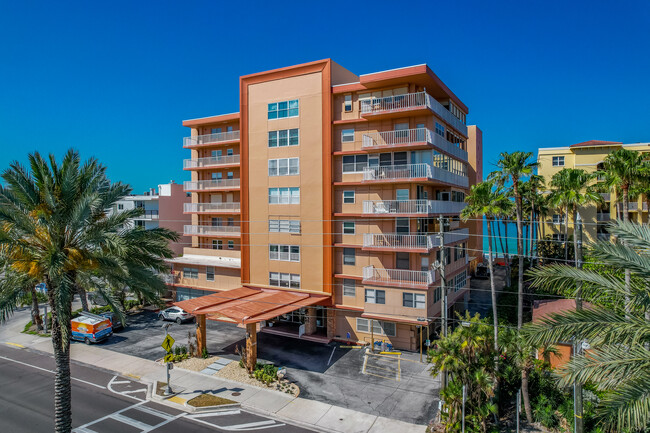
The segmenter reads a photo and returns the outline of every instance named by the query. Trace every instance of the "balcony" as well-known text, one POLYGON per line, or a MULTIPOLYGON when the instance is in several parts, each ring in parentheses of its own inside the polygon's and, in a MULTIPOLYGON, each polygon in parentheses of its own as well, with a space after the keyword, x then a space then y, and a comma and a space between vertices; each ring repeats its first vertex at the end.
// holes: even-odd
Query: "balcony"
POLYGON ((417 164, 392 165, 382 166, 365 167, 363 173, 363 182, 380 182, 409 181, 420 180, 424 179, 434 181, 438 181, 462 187, 468 187, 468 177, 448 171, 444 169, 432 166, 426 163, 421 163, 417 164))
POLYGON ((143 214, 133 218, 135 220, 158 220, 159 218, 159 211, 157 210, 145 210, 143 214))
POLYGON ((236 213, 240 212, 240 202, 223 202, 221 203, 184 203, 184 213, 193 214, 200 214, 223 213, 236 213))
POLYGON ((217 180, 188 181, 184 181, 184 191, 198 191, 221 190, 226 190, 239 189, 240 185, 240 179, 221 179, 217 180))
POLYGON ((387 214, 399 216, 412 216, 442 214, 459 214, 465 208, 467 204, 463 202, 458 202, 435 200, 382 200, 378 201, 366 200, 363 203, 363 213, 371 215, 385 215, 387 214))
POLYGON ((432 271, 417 271, 409 270, 376 268, 373 266, 367 266, 363 268, 363 284, 376 285, 382 285, 396 287, 416 287, 425 288, 432 284, 435 280, 435 273, 432 271))
POLYGON ((467 152, 456 145, 451 143, 438 134, 426 128, 414 128, 414 129, 380 132, 365 133, 362 137, 362 149, 370 151, 375 150, 383 150, 396 147, 432 146, 442 152, 466 162, 468 158, 467 152))
POLYGON ((178 283, 180 280, 180 275, 178 274, 160 274, 160 275, 162 279, 166 284, 171 285, 178 283))
POLYGON ((436 241, 438 237, 436 235, 418 234, 377 234, 365 233, 363 236, 363 250, 405 251, 426 253, 438 245, 436 241))
POLYGON ((226 132, 211 134, 200 135, 191 137, 185 137, 183 147, 186 148, 192 148, 207 145, 219 144, 224 143, 238 141, 240 138, 240 131, 229 131, 231 132, 226 132))
POLYGON ((205 168, 210 168, 222 166, 231 166, 240 164, 240 155, 231 155, 227 156, 209 157, 193 159, 188 159, 184 160, 183 168, 186 170, 200 169, 205 168))
POLYGON ((184 235, 191 236, 218 237, 240 237, 240 226, 223 226, 201 225, 184 225, 184 235))
MULTIPOLYGON (((444 244, 447 245, 452 244, 457 242, 461 242, 469 239, 469 228, 462 228, 464 229, 459 229, 446 232, 443 234, 444 240, 444 244)), ((440 236, 435 235, 438 240, 440 236)), ((439 246, 439 240, 438 241, 439 246)))
POLYGON ((385 117, 393 117, 401 115, 416 115, 420 114, 433 113, 440 117, 442 120, 462 134, 467 138, 467 128, 465 124, 431 96, 425 92, 417 92, 408 94, 392 96, 380 98, 373 98, 365 99, 360 101, 360 108, 361 116, 366 118, 385 117))

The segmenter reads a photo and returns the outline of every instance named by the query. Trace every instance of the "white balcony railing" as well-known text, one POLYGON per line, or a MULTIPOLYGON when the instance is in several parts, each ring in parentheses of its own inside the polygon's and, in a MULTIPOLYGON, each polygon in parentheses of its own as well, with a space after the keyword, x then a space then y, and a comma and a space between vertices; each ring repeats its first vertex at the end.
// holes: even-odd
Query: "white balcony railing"
POLYGON ((157 210, 145 210, 143 214, 133 218, 133 219, 138 220, 158 220, 159 218, 159 211, 157 210))
POLYGON ((189 213, 196 213, 239 212, 240 210, 240 202, 223 202, 221 203, 184 203, 184 212, 189 213))
POLYGON ((381 166, 365 167, 363 173, 363 181, 381 181, 415 179, 422 178, 436 180, 464 187, 468 187, 468 180, 467 176, 460 175, 438 167, 433 167, 429 164, 425 163, 420 163, 416 164, 393 165, 381 166))
POLYGON ((193 159, 185 159, 183 165, 184 169, 212 167, 223 165, 232 165, 240 163, 240 155, 229 155, 227 156, 209 157, 193 159))
POLYGON ((184 225, 184 235, 198 236, 202 236, 221 235, 227 234, 240 235, 240 226, 223 226, 201 225, 184 225))
POLYGON ((231 132, 226 132, 211 134, 200 135, 191 137, 184 137, 184 147, 190 147, 209 144, 213 144, 223 142, 234 141, 239 140, 240 136, 240 131, 229 131, 231 132))
POLYGON ((367 283, 377 283, 397 285, 402 285, 406 284, 411 285, 431 285, 435 280, 435 273, 432 271, 419 271, 395 269, 390 269, 376 268, 371 265, 363 268, 363 281, 367 283))
POLYGON ((185 191, 196 190, 207 190, 225 188, 231 188, 240 186, 240 179, 223 179, 219 180, 213 180, 191 181, 184 181, 184 187, 185 191))
POLYGON ((363 203, 363 213, 368 214, 421 214, 425 215, 436 214, 458 214, 466 207, 466 203, 462 202, 458 202, 435 200, 378 200, 380 201, 365 200, 363 203))
POLYGON ((416 128, 404 130, 364 133, 362 137, 362 148, 367 149, 388 147, 422 143, 427 143, 452 156, 464 161, 467 161, 468 156, 466 151, 462 149, 457 145, 451 143, 440 135, 435 133, 427 128, 416 128))
POLYGON ((397 113, 422 108, 428 108, 440 117, 444 121, 462 134, 467 138, 467 128, 465 124, 431 96, 425 92, 414 93, 378 98, 371 98, 360 100, 360 110, 362 115, 366 114, 397 113))
POLYGON ((363 236, 363 247, 370 248, 378 248, 390 250, 426 249, 429 250, 437 246, 435 242, 437 238, 435 235, 417 234, 379 234, 365 233, 363 236))

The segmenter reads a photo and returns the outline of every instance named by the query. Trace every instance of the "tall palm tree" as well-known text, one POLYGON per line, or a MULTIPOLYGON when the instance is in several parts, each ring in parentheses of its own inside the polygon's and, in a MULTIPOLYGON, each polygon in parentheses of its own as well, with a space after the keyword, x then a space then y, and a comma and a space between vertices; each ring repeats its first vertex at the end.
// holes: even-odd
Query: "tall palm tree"
MULTIPOLYGON (((569 215, 568 211, 571 211, 574 230, 577 225, 577 219, 579 208, 584 206, 602 202, 602 198, 594 182, 597 176, 595 173, 588 173, 584 170, 580 169, 565 168, 554 174, 549 185, 554 189, 554 196, 556 201, 562 204, 567 209, 567 220, 569 215)), ((573 238, 574 246, 574 255, 578 254, 578 239, 574 234, 573 238)), ((565 238, 565 255, 568 241, 565 238)), ((577 255, 574 259, 577 261, 577 255)))
POLYGON ((579 269, 565 265, 555 264, 529 271, 535 286, 560 293, 580 290, 582 297, 595 305, 590 309, 573 310, 552 314, 539 322, 527 326, 524 333, 536 348, 561 341, 587 341, 592 348, 586 353, 574 356, 559 372, 558 378, 560 385, 565 386, 575 383, 593 383, 599 390, 607 392, 597 408, 598 414, 607 428, 618 431, 642 431, 650 425, 650 351, 645 347, 650 340, 650 324, 643 313, 650 309, 650 227, 629 222, 617 221, 608 226, 609 231, 623 241, 618 243, 598 242, 594 245, 591 252, 594 258, 610 269, 629 269, 634 276, 629 286, 617 273, 604 274, 596 270, 579 269), (604 298, 607 302, 599 305, 604 298))
MULTIPOLYGON (((128 219, 140 215, 140 210, 127 211, 106 216, 106 210, 130 192, 130 187, 120 183, 111 183, 106 176, 106 169, 93 158, 82 164, 77 151, 69 150, 59 164, 51 154, 48 161, 38 153, 29 154, 29 170, 15 161, 2 175, 6 186, 0 189, 0 259, 17 274, 45 282, 51 314, 51 332, 55 363, 55 431, 68 433, 71 429, 70 342, 73 297, 80 282, 93 279, 97 281, 97 290, 123 319, 123 314, 111 293, 103 287, 128 287, 141 294, 149 301, 156 301, 166 286, 159 273, 168 271, 163 259, 173 256, 167 242, 178 239, 177 234, 162 228, 148 230, 124 227, 128 219)), ((16 293, 9 288, 10 281, 2 280, 0 286, 0 317, 4 318, 13 311, 16 293)))
POLYGON ((507 182, 511 182, 515 203, 517 230, 517 248, 519 260, 518 273, 518 328, 520 329, 523 324, 523 283, 524 268, 523 245, 523 225, 521 183, 524 179, 533 174, 534 170, 539 164, 529 160, 533 156, 532 152, 515 151, 511 153, 503 152, 500 154, 500 158, 497 162, 498 171, 491 174, 491 177, 498 180, 503 184, 507 182))
POLYGON ((494 277, 492 239, 493 241, 492 224, 491 224, 502 211, 502 202, 507 199, 496 190, 493 181, 486 181, 472 186, 469 193, 466 197, 466 201, 468 205, 461 213, 461 218, 465 221, 471 218, 482 218, 484 214, 487 220, 488 240, 488 264, 490 275, 490 282, 492 305, 494 332, 494 348, 498 351, 498 328, 497 301, 494 277))
MULTIPOLYGON (((639 181, 647 172, 646 156, 638 152, 620 148, 606 156, 603 162, 603 170, 600 174, 604 175, 604 182, 605 186, 621 192, 623 208, 623 221, 629 221, 629 197, 630 189, 634 188, 639 181)), ((625 284, 629 286, 631 276, 630 269, 625 269, 625 284)))

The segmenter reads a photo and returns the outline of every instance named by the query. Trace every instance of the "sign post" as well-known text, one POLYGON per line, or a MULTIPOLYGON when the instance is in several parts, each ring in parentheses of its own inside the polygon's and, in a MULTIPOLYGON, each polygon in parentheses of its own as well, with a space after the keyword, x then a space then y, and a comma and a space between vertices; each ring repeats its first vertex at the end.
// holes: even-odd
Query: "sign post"
POLYGON ((172 395, 172 390, 170 384, 170 371, 173 367, 171 362, 172 348, 175 341, 168 333, 168 329, 170 324, 163 325, 165 332, 165 338, 162 343, 161 346, 167 353, 164 359, 166 366, 166 370, 167 388, 165 392, 166 395, 172 395))

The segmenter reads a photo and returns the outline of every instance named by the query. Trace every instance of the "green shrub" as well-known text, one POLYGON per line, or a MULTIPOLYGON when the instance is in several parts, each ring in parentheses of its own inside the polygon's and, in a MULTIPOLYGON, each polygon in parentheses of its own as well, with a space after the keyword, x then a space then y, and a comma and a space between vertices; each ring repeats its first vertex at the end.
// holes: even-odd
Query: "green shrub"
POLYGON ((181 355, 181 350, 180 346, 175 346, 173 349, 174 354, 177 356, 181 355))
MULTIPOLYGON (((210 356, 206 347, 203 347, 202 354, 201 353, 202 358, 206 359, 210 356)), ((240 359, 240 365, 241 367, 243 363, 240 359)))
POLYGON ((185 346, 181 346, 180 349, 181 354, 186 355, 188 352, 187 347, 185 346))
POLYGON ((551 402, 545 395, 540 395, 537 400, 536 405, 532 408, 534 414, 535 420, 541 423, 545 427, 550 429, 554 429, 559 426, 560 422, 556 414, 556 411, 551 402))

